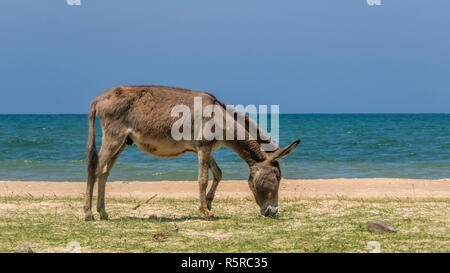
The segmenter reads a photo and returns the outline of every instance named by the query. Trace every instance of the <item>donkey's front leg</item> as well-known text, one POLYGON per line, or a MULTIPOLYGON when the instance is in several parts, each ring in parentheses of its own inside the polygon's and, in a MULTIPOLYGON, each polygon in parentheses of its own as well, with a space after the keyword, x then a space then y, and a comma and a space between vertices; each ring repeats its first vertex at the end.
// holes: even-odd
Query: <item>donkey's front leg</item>
POLYGON ((212 217, 213 215, 207 206, 206 195, 206 191, 208 184, 208 171, 211 158, 211 149, 207 147, 201 147, 198 152, 198 163, 199 167, 198 172, 199 194, 199 198, 200 202, 199 209, 201 213, 203 213, 206 218, 212 217))
POLYGON ((211 169, 213 176, 213 182, 209 191, 206 198, 207 198, 207 207, 210 211, 211 210, 212 204, 217 187, 222 178, 222 172, 218 165, 216 163, 213 157, 211 155, 210 168, 211 169))

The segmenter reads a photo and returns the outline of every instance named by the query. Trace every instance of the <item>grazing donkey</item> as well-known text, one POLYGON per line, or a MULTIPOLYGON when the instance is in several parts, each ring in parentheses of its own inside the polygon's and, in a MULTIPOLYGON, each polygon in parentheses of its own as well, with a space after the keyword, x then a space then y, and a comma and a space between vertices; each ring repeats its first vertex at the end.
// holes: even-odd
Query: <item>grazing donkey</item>
MULTIPOLYGON (((257 138, 250 138, 249 128, 251 124, 256 124, 243 113, 233 113, 232 118, 235 126, 239 127, 237 115, 245 116, 245 139, 220 140, 216 139, 208 140, 204 138, 192 140, 175 140, 171 134, 173 125, 177 121, 177 117, 172 116, 172 109, 177 105, 184 105, 193 111, 195 98, 201 98, 203 107, 212 105, 225 111, 226 106, 220 102, 211 94, 204 92, 160 86, 121 86, 110 89, 93 100, 89 115, 89 135, 87 151, 87 185, 84 209, 86 220, 94 220, 91 209, 94 184, 98 177, 98 194, 97 209, 101 219, 108 219, 108 215, 105 209, 105 185, 109 174, 114 164, 126 147, 134 142, 138 147, 142 151, 158 157, 167 158, 176 157, 187 152, 192 152, 198 156, 198 178, 200 198, 200 204, 199 209, 207 218, 212 216, 211 206, 218 184, 222 177, 222 173, 212 156, 212 152, 222 146, 232 149, 248 164, 250 171, 249 186, 264 216, 271 216, 276 214, 278 210, 278 192, 281 175, 280 167, 278 160, 292 152, 300 142, 300 139, 283 148, 274 147, 273 151, 267 153, 260 148, 263 143, 275 144, 269 140, 264 140, 261 136, 265 133, 257 127, 257 138), (97 153, 95 142, 95 114, 99 117, 103 132, 101 151, 97 153), (206 195, 208 181, 208 169, 211 169, 214 178, 210 189, 206 195)), ((201 116, 203 124, 210 119, 201 116)))

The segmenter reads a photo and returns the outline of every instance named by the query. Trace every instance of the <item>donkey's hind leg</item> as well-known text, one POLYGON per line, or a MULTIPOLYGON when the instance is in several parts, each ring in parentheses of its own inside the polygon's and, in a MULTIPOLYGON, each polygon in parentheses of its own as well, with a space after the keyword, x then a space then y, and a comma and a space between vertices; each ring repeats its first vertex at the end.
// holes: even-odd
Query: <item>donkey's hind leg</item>
POLYGON ((218 165, 216 163, 213 157, 211 155, 210 168, 211 169, 213 176, 213 182, 209 191, 206 198, 207 202, 207 207, 210 211, 212 207, 212 202, 214 198, 218 185, 222 178, 222 172, 218 165))
POLYGON ((121 138, 114 138, 107 136, 103 138, 102 146, 99 155, 99 164, 97 169, 98 179, 98 187, 97 210, 100 215, 100 220, 108 220, 108 215, 105 209, 105 186, 110 172, 113 166, 121 154, 127 146, 125 142, 125 137, 121 138))
POLYGON ((92 206, 92 198, 94 186, 96 180, 95 176, 93 179, 88 179, 86 189, 85 203, 83 208, 85 213, 85 219, 86 221, 90 221, 94 220, 94 216, 93 216, 91 208, 92 206))

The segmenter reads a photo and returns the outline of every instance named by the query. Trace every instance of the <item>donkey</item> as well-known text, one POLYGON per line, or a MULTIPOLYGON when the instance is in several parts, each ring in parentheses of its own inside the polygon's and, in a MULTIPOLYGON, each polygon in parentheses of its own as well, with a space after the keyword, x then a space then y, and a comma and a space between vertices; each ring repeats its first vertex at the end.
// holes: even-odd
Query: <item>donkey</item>
MULTIPOLYGON (((245 115, 245 140, 239 140, 235 138, 228 140, 198 138, 191 140, 176 140, 171 136, 172 128, 177 119, 171 115, 171 110, 177 105, 185 105, 193 112, 195 98, 201 97, 203 107, 210 105, 225 110, 226 106, 217 100, 214 95, 206 92, 160 86, 119 86, 105 92, 93 100, 89 114, 89 132, 87 152, 87 183, 84 210, 86 220, 94 220, 93 214, 91 210, 94 184, 98 178, 98 191, 97 210, 102 220, 108 220, 108 215, 105 209, 105 185, 110 172, 114 164, 127 146, 135 142, 140 151, 162 158, 173 158, 188 152, 195 153, 198 157, 199 211, 207 218, 212 217, 211 208, 215 193, 222 178, 222 172, 212 156, 213 151, 223 146, 232 149, 248 164, 250 171, 248 182, 250 188, 260 209, 260 213, 265 216, 274 216, 278 210, 278 191, 281 178, 281 172, 278 160, 292 152, 300 142, 300 139, 283 148, 274 147, 273 151, 266 152, 261 149, 261 144, 276 145, 269 140, 263 140, 262 136, 264 132, 257 127, 257 137, 251 140, 247 127, 255 123, 244 113, 239 115, 245 115), (103 133, 101 150, 98 154, 95 143, 95 118, 96 114, 100 121, 103 133), (207 194, 208 181, 208 169, 212 169, 213 181, 207 194)), ((237 117, 233 114, 234 125, 238 126, 237 117)), ((202 117, 204 124, 209 119, 202 117)))

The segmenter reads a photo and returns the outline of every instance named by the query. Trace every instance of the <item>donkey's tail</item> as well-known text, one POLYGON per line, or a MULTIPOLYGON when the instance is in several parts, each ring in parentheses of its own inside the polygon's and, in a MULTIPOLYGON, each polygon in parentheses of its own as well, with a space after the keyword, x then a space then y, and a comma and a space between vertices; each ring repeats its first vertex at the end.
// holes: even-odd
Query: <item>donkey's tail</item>
POLYGON ((87 149, 87 182, 90 183, 95 183, 96 177, 96 171, 98 163, 98 155, 95 143, 95 124, 96 104, 97 100, 94 100, 91 105, 91 106, 89 114, 89 133, 87 149))

